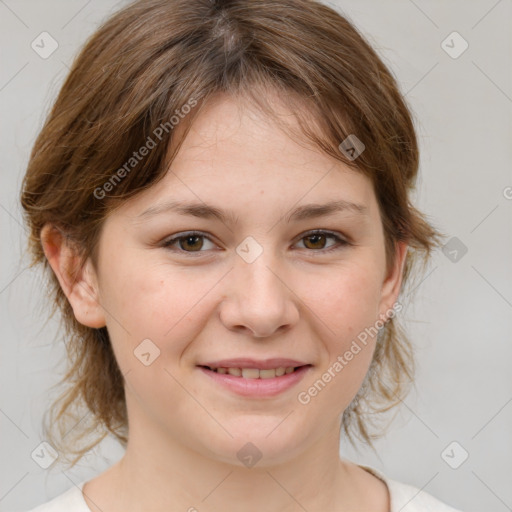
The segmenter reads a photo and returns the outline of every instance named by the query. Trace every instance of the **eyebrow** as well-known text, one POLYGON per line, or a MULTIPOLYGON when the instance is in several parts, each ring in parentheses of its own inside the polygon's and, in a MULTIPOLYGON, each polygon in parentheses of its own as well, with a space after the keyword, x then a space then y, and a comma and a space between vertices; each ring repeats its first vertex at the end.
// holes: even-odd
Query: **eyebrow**
MULTIPOLYGON (((166 201, 166 202, 152 206, 147 209, 136 217, 142 219, 150 218, 163 213, 174 212, 183 215, 187 215, 207 219, 214 218, 226 224, 237 224, 238 218, 233 211, 225 210, 203 203, 193 203, 178 201, 166 201)), ((368 209, 366 206, 345 200, 336 200, 322 204, 314 203, 300 206, 284 217, 286 222, 297 221, 331 215, 335 213, 346 211, 360 215, 368 215, 368 209)))

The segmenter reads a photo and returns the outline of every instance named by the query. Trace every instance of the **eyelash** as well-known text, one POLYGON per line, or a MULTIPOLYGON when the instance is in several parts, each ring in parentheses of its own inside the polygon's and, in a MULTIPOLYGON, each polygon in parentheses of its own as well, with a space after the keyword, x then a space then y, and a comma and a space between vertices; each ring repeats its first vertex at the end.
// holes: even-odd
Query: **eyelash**
MULTIPOLYGON (((299 240, 300 241, 308 237, 319 234, 335 239, 336 244, 326 249, 317 249, 319 250, 309 249, 308 252, 325 254, 342 249, 346 246, 353 245, 333 232, 322 230, 313 230, 303 235, 299 240)), ((196 257, 207 251, 202 250, 200 251, 187 251, 180 249, 173 248, 172 246, 178 242, 192 236, 202 237, 207 239, 213 243, 213 242, 208 236, 201 232, 191 231, 169 239, 165 240, 162 244, 163 247, 176 252, 184 253, 193 257, 196 257)))

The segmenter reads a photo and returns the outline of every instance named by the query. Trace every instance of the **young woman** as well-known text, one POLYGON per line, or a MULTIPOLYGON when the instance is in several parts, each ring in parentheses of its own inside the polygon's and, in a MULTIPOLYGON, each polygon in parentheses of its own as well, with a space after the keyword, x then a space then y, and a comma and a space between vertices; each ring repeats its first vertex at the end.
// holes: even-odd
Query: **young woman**
POLYGON ((411 346, 399 324, 400 292, 421 256, 425 262, 441 236, 408 201, 418 170, 418 148, 411 116, 392 75, 354 27, 330 7, 308 0, 145 0, 132 3, 109 19, 92 37, 78 57, 35 144, 24 181, 21 200, 30 230, 34 261, 43 263, 50 280, 52 298, 65 320, 70 367, 65 379, 68 388, 51 410, 46 437, 62 459, 75 463, 111 432, 127 450, 113 467, 35 509, 39 512, 198 511, 454 511, 429 494, 339 457, 340 434, 371 444, 374 413, 390 408, 403 398, 414 373, 411 346))

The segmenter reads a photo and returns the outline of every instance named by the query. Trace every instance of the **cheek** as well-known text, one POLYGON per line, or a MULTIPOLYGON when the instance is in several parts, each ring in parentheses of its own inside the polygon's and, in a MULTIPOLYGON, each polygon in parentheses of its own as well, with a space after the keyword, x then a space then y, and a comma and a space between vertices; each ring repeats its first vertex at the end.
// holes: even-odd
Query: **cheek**
POLYGON ((125 258, 117 264, 103 281, 104 290, 103 299, 108 315, 107 325, 116 359, 133 397, 138 397, 138 407, 146 408, 149 415, 161 407, 175 414, 190 414, 190 400, 173 378, 181 359, 188 346, 200 333, 208 316, 205 309, 206 301, 202 300, 220 278, 204 274, 199 279, 199 274, 179 271, 166 265, 125 258), (148 354, 144 362, 144 354, 148 354))
MULTIPOLYGON (((309 293, 308 305, 326 324, 338 343, 351 337, 356 336, 367 327, 375 322, 379 311, 380 295, 379 276, 376 266, 366 265, 362 262, 355 264, 351 264, 337 270, 330 269, 328 275, 322 276, 317 276, 309 281, 309 289, 314 291, 309 293)), ((305 293, 303 297, 308 297, 305 293)))
POLYGON ((174 360, 183 352, 190 341, 200 332, 208 318, 205 308, 208 302, 208 297, 221 277, 215 273, 194 273, 190 268, 183 271, 162 263, 152 263, 143 258, 139 260, 125 258, 107 273, 103 283, 102 300, 110 318, 107 325, 114 346, 120 357, 128 363, 133 355, 133 350, 145 339, 150 339, 157 345, 163 355, 171 355, 174 360))
POLYGON ((315 278, 315 292, 307 303, 308 306, 326 327, 320 334, 326 354, 322 361, 321 376, 322 383, 310 383, 321 389, 326 388, 317 404, 337 403, 335 409, 343 410, 350 402, 357 392, 369 368, 377 339, 375 325, 377 319, 380 294, 378 267, 361 263, 348 266, 336 272, 329 271, 329 279, 315 278))

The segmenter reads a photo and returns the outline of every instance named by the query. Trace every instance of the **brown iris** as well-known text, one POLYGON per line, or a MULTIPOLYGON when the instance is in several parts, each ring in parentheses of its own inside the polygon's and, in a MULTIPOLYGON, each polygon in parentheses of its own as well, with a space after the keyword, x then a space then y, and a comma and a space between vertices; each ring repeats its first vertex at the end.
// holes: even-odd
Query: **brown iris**
POLYGON ((179 243, 180 247, 185 250, 189 249, 193 252, 197 251, 201 249, 203 245, 203 237, 200 235, 190 235, 180 238, 179 243))
POLYGON ((306 247, 313 249, 322 249, 325 244, 325 240, 326 236, 325 234, 314 234, 304 237, 304 243, 306 247), (324 245, 323 243, 321 248, 315 245, 319 240, 324 242, 324 245), (305 241, 310 241, 312 240, 313 247, 309 247, 307 242, 305 241))

